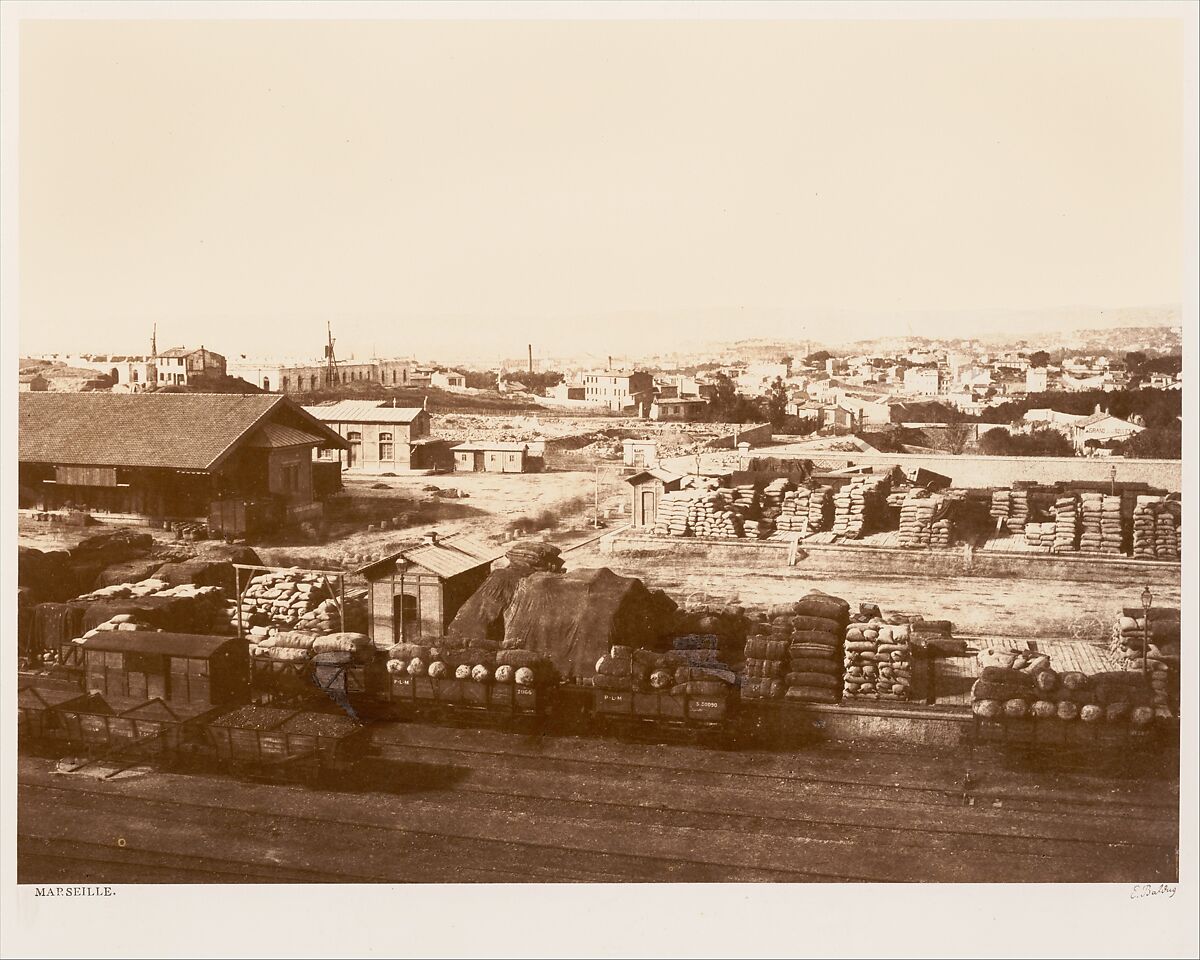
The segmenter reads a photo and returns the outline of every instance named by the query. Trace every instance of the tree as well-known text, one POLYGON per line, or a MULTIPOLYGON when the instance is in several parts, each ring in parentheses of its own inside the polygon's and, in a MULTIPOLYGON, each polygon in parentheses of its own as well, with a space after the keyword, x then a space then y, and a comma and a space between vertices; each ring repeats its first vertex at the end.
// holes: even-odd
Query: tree
POLYGON ((787 408, 789 398, 787 388, 781 377, 776 377, 768 391, 766 402, 766 413, 771 424, 777 428, 782 425, 787 415, 787 408))
POLYGON ((822 350, 811 354, 805 358, 805 362, 810 365, 824 364, 827 360, 831 358, 831 354, 826 351, 822 350))
POLYGON ((1135 435, 1117 447, 1121 454, 1132 459, 1182 459, 1182 431, 1166 428, 1146 429, 1135 435))
POLYGON ((1043 368, 1049 365, 1050 360, 1050 356, 1045 350, 1039 350, 1029 355, 1029 360, 1032 367, 1039 368, 1043 368))
POLYGON ((1010 434, 1008 430, 1001 426, 987 431, 980 437, 979 448, 982 453, 991 456, 1050 456, 1067 457, 1074 456, 1074 450, 1067 438, 1055 430, 1044 428, 1035 429, 1027 434, 1010 434))
POLYGON ((1147 357, 1145 353, 1140 351, 1133 351, 1125 353, 1124 360, 1128 372, 1132 373, 1139 372, 1141 368, 1147 361, 1147 357))

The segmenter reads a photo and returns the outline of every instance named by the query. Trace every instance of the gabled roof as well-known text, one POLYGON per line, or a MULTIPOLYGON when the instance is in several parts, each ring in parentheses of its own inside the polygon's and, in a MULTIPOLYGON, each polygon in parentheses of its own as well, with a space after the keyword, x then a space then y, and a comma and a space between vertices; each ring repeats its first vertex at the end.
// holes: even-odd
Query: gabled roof
POLYGON ((406 424, 411 422, 426 410, 420 407, 399 407, 383 406, 380 401, 360 400, 343 400, 331 404, 304 407, 305 411, 325 423, 341 422, 406 424))
POLYGON ((660 468, 652 468, 638 473, 630 477, 626 478, 626 482, 632 484, 636 484, 647 478, 657 479, 665 484, 673 483, 681 480, 682 476, 660 468))
POLYGON ((268 421, 284 426, 288 420, 303 426, 325 447, 347 448, 347 442, 284 396, 263 394, 205 394, 181 393, 94 394, 43 392, 19 394, 19 458, 20 462, 68 465, 94 465, 212 471, 268 421))
POLYGON ((490 563, 504 554, 505 548, 491 545, 468 535, 460 535, 430 544, 424 544, 406 549, 362 567, 357 572, 370 580, 387 574, 400 563, 411 563, 422 567, 443 578, 450 578, 490 563))
POLYGON ((1084 428, 1109 420, 1127 427, 1137 428, 1135 424, 1111 414, 1107 412, 1102 411, 1087 416, 1075 422, 1074 426, 1078 429, 1084 428))

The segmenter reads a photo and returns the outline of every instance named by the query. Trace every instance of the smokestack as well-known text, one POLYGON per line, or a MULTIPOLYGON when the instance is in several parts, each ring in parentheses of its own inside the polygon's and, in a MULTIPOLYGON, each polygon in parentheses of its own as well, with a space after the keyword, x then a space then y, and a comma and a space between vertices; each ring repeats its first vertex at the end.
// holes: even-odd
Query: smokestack
POLYGON ((528 371, 531 375, 533 372, 532 346, 532 344, 527 345, 528 349, 528 371))
POLYGON ((611 373, 612 365, 612 358, 610 354, 608 357, 607 371, 611 373))

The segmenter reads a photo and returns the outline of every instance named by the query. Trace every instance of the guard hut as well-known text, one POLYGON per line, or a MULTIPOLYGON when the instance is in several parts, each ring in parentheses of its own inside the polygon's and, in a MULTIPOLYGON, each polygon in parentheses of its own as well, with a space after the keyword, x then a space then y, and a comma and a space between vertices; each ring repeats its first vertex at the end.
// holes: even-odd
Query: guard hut
POLYGON ((429 533, 420 545, 406 549, 357 570, 368 582, 368 615, 369 633, 375 646, 381 650, 399 642, 441 637, 459 609, 488 576, 492 562, 504 554, 504 548, 464 535, 440 539, 436 533, 429 533))
POLYGON ((659 503, 663 494, 679 490, 683 477, 662 469, 657 468, 641 472, 626 479, 632 488, 632 527, 649 527, 655 525, 659 503))

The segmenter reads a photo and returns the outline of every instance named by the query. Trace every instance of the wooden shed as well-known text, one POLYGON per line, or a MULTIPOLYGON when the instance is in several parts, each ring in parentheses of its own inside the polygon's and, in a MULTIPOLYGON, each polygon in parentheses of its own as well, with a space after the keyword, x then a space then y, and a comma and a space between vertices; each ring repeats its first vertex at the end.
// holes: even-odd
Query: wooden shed
POLYGON ((504 554, 505 549, 466 535, 441 539, 431 533, 422 543, 370 564, 357 571, 368 581, 368 615, 369 633, 376 647, 385 648, 398 642, 441 637, 459 609, 488 576, 492 562, 504 554))
POLYGON ((659 502, 664 493, 678 491, 681 485, 683 477, 659 468, 654 468, 634 475, 626 479, 632 488, 632 527, 652 527, 656 521, 659 502))
POLYGON ((455 472, 485 472, 508 473, 536 472, 541 466, 541 459, 530 443, 510 442, 477 442, 458 444, 452 448, 455 472))

